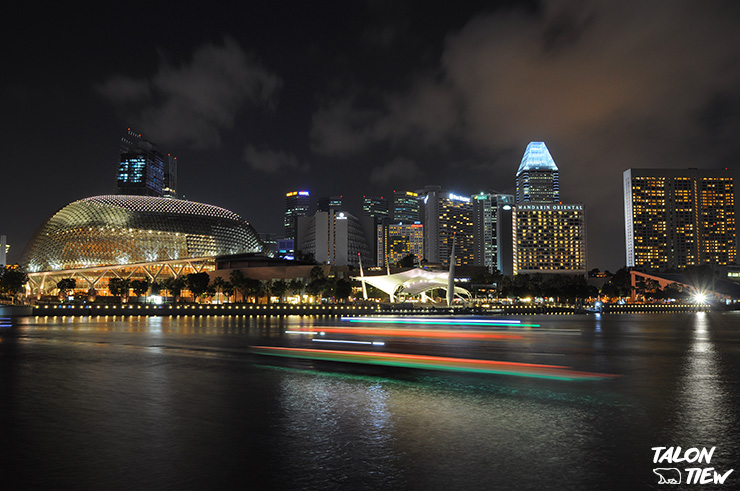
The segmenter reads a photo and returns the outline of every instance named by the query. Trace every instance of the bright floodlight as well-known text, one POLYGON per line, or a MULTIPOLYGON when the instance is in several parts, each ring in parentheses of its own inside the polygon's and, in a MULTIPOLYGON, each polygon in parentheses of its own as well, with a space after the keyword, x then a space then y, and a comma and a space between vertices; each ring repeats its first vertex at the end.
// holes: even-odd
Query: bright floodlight
POLYGON ((707 295, 703 293, 696 293, 693 298, 695 303, 697 303, 702 304, 707 302, 707 295))

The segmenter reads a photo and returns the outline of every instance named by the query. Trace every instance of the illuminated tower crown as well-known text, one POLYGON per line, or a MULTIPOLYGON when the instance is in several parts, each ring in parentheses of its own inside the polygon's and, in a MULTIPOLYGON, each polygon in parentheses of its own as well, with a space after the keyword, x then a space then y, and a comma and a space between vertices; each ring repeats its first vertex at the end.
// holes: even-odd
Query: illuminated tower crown
POLYGON ((544 142, 529 142, 516 175, 516 198, 517 204, 530 203, 556 203, 560 202, 559 191, 559 171, 553 159, 544 142))

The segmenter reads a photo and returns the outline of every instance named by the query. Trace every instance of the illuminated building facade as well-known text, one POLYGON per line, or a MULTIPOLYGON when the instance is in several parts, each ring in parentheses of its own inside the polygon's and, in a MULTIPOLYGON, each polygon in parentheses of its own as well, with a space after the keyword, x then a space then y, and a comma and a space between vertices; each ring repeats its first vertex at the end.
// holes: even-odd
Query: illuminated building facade
POLYGON ((586 274, 586 224, 584 207, 580 204, 525 204, 516 206, 514 216, 515 225, 513 242, 515 247, 513 270, 514 274, 586 274))
POLYGON ((169 155, 165 157, 159 148, 152 143, 142 138, 141 134, 136 133, 129 129, 121 139, 120 150, 120 158, 115 190, 116 194, 125 195, 161 196, 176 197, 176 186, 177 166, 176 158, 169 155))
POLYGON ((106 287, 108 278, 115 277, 148 279, 154 281, 164 276, 178 276, 186 273, 212 269, 215 256, 258 252, 262 252, 262 245, 251 225, 233 212, 211 205, 163 197, 110 195, 91 197, 68 204, 47 220, 35 233, 23 255, 22 263, 29 275, 31 287, 38 293, 53 289, 58 279, 69 277, 82 279, 87 287, 97 289, 106 287))
POLYGON ((0 267, 7 265, 7 252, 9 248, 7 244, 7 239, 6 235, 0 235, 0 267))
POLYGON ((298 249, 307 254, 312 255, 317 262, 336 266, 358 266, 360 255, 364 257, 368 256, 367 244, 362 225, 356 217, 348 213, 331 210, 327 212, 317 212, 313 217, 298 217, 298 249))
POLYGON ((410 254, 414 255, 418 261, 422 259, 424 253, 423 249, 424 243, 423 225, 419 223, 393 223, 377 224, 377 255, 376 266, 394 265, 410 254))
POLYGON ((336 211, 338 212, 344 210, 343 199, 343 195, 333 195, 331 196, 324 196, 319 198, 317 202, 317 211, 322 212, 336 211))
POLYGON ((379 220, 389 217, 388 200, 382 197, 363 196, 362 213, 365 216, 379 220))
POLYGON ((456 265, 473 265, 474 260, 473 249, 473 238, 472 201, 470 197, 457 195, 449 192, 443 192, 439 186, 428 186, 420 193, 423 197, 424 251, 424 259, 431 263, 448 265, 450 256, 452 251, 453 237, 456 245, 456 265))
POLYGON ((516 204, 537 203, 556 203, 560 202, 559 189, 559 170, 544 142, 530 142, 526 149, 516 174, 516 204))
POLYGON ((289 240, 295 240, 297 231, 297 218, 308 215, 310 211, 310 195, 309 191, 293 191, 286 193, 285 201, 284 226, 284 239, 289 240))
POLYGON ((392 212, 392 222, 397 223, 415 223, 420 221, 420 209, 419 194, 411 191, 393 191, 392 212))
POLYGON ((513 220, 514 196, 510 195, 494 193, 481 193, 472 196, 474 237, 474 265, 486 267, 491 271, 495 268, 504 274, 509 275, 513 274, 513 220))
POLYGON ((625 217, 626 258, 627 266, 650 270, 683 268, 687 266, 706 264, 726 265, 735 261, 737 252, 734 192, 734 181, 731 173, 725 170, 674 169, 628 169, 623 174, 625 217))

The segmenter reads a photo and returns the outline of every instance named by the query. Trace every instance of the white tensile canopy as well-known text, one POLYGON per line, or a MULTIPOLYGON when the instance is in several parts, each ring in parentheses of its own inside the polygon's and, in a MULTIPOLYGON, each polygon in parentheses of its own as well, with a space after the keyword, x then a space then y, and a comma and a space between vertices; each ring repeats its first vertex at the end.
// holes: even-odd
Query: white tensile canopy
MULTIPOLYGON (((353 278, 369 284, 379 289, 391 297, 391 301, 395 301, 397 295, 402 294, 413 296, 420 295, 432 290, 439 289, 448 290, 450 272, 438 271, 431 271, 420 268, 415 268, 409 270, 397 273, 377 276, 362 276, 353 278)), ((460 287, 454 286, 454 292, 456 295, 469 298, 471 294, 465 289, 460 287)))

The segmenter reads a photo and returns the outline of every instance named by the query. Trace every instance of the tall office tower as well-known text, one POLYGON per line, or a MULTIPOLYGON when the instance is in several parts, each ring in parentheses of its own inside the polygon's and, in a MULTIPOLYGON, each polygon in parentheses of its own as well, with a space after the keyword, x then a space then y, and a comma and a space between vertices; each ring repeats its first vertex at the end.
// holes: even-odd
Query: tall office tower
POLYGON ((387 219, 384 223, 378 224, 376 229, 377 233, 376 241, 377 253, 377 259, 376 266, 382 267, 388 265, 396 264, 411 254, 419 261, 423 259, 424 247, 423 225, 419 223, 390 223, 387 219))
POLYGON ((515 248, 513 269, 514 274, 552 273, 579 274, 586 275, 586 223, 584 206, 580 204, 521 204, 516 207, 514 215, 515 229, 514 244, 515 248))
POLYGON ((6 235, 0 235, 0 266, 7 266, 7 252, 9 248, 7 244, 7 239, 6 235))
MULTIPOLYGON (((295 241, 297 232, 297 221, 298 217, 307 216, 310 211, 310 195, 309 191, 294 191, 286 193, 285 201, 284 226, 284 240, 291 240, 295 241)), ((285 246, 288 249, 294 249, 294 247, 285 246)))
POLYGON ((470 198, 443 191, 439 186, 428 186, 418 194, 423 195, 424 257, 428 262, 448 265, 454 237, 456 247, 455 254, 457 265, 473 265, 473 237, 472 204, 470 198))
POLYGON ((559 189, 559 171, 544 142, 529 142, 516 174, 516 204, 535 203, 556 203, 560 202, 559 189))
POLYGON ((392 212, 392 221, 395 223, 415 223, 420 221, 420 205, 418 193, 409 191, 394 191, 393 193, 392 212))
POLYGON ((626 266, 644 268, 650 270, 683 268, 694 265, 709 264, 726 265, 735 261, 737 253, 733 173, 725 170, 674 169, 627 169, 623 175, 625 210, 626 266))
POLYGON ((318 199, 317 206, 317 211, 321 212, 338 211, 343 211, 343 195, 335 195, 333 196, 325 196, 318 199))
POLYGON ((362 213, 360 220, 367 242, 368 256, 363 258, 363 263, 369 265, 375 264, 382 261, 383 256, 378 254, 382 246, 378 244, 377 227, 387 225, 389 221, 388 204, 388 200, 382 197, 363 196, 362 213))
POLYGON ((168 153, 165 163, 163 181, 163 197, 178 198, 177 189, 177 158, 168 153))
POLYGON ((358 219, 349 213, 332 210, 328 212, 318 212, 312 217, 305 216, 298 219, 298 235, 299 249, 307 254, 312 254, 315 260, 320 263, 341 266, 349 265, 358 266, 360 256, 367 257, 367 246, 364 233, 358 219))
POLYGON ((126 135, 121 139, 120 152, 120 160, 116 185, 116 194, 127 195, 163 196, 165 166, 163 154, 153 143, 143 139, 141 135, 134 132, 129 128, 126 135))
POLYGON ((363 216, 374 218, 379 220, 388 217, 389 213, 388 206, 388 200, 380 197, 363 196, 363 205, 362 203, 363 216))
POLYGON ((495 268, 505 275, 513 275, 513 209, 515 200, 513 195, 493 193, 482 193, 472 196, 473 211, 474 241, 474 265, 486 267, 491 271, 495 268))

